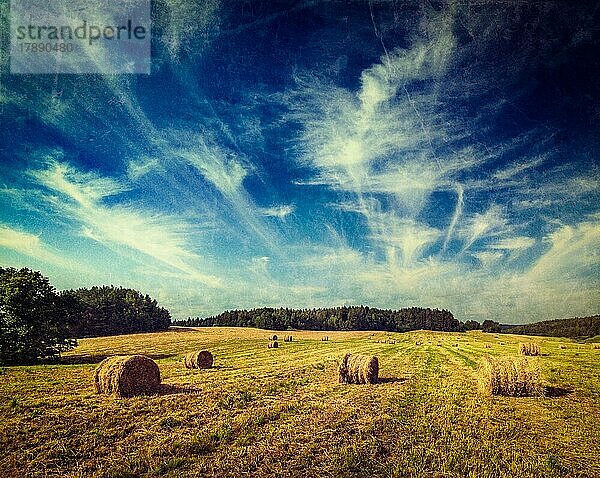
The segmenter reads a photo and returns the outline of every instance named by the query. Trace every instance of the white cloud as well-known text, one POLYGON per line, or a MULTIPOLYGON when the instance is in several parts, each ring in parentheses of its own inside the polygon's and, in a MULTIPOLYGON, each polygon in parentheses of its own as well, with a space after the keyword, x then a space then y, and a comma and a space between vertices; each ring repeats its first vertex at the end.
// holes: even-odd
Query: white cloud
POLYGON ((275 217, 281 219, 283 219, 294 212, 296 206, 292 205, 281 205, 279 206, 274 206, 266 208, 260 208, 259 211, 262 215, 270 217, 275 217))
POLYGON ((559 228, 549 235, 546 240, 550 244, 550 248, 536 263, 528 273, 527 278, 540 281, 552 279, 558 281, 576 277, 581 277, 582 273, 589 273, 592 268, 597 274, 593 277, 597 284, 600 280, 598 273, 600 263, 600 217, 596 215, 585 221, 574 226, 566 225, 559 228))
POLYGON ((187 274, 198 281, 214 287, 220 286, 220 280, 215 276, 201 272, 191 265, 192 260, 200 259, 197 255, 189 251, 186 246, 189 229, 187 224, 165 215, 128 206, 117 205, 107 206, 101 201, 107 197, 126 190, 125 186, 111 179, 101 177, 92 173, 82 173, 64 163, 49 160, 46 169, 31 171, 30 174, 42 185, 60 196, 51 199, 53 206, 82 225, 82 235, 108 246, 125 247, 146 255, 164 264, 187 274), (65 202, 63 198, 69 198, 71 202, 65 202))
POLYGON ((527 161, 522 161, 514 163, 503 169, 497 171, 493 174, 494 180, 498 181, 502 181, 513 178, 515 176, 519 175, 524 172, 537 167, 545 161, 547 157, 544 156, 540 157, 529 158, 527 161))
POLYGON ((509 225, 508 220, 502 207, 496 204, 492 204, 485 213, 474 213, 467 221, 461 232, 462 236, 466 239, 462 250, 465 251, 471 247, 476 241, 485 237, 494 236, 507 232, 512 228, 509 225))
POLYGON ((536 243, 535 239, 528 237, 520 236, 511 237, 502 239, 494 243, 486 245, 488 249, 503 250, 507 250, 512 251, 519 250, 519 251, 527 249, 531 247, 536 243))
POLYGON ((50 247, 42 242, 39 236, 12 228, 6 225, 0 224, 0 247, 12 250, 18 253, 46 262, 66 267, 72 266, 67 260, 63 258, 57 253, 51 250, 50 247))

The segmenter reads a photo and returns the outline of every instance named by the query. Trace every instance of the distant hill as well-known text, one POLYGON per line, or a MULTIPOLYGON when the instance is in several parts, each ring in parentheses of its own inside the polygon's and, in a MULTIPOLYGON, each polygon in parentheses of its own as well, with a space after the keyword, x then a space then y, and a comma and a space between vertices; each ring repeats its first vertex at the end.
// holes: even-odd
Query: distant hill
POLYGON ((397 310, 380 309, 363 306, 340 307, 315 309, 263 308, 248 310, 239 310, 227 311, 213 317, 203 318, 192 318, 174 322, 173 325, 193 327, 204 326, 219 326, 252 327, 277 330, 295 329, 310 330, 378 330, 402 332, 421 329, 441 331, 464 331, 464 325, 454 317, 450 311, 416 307, 397 310))
POLYGON ((574 338, 585 338, 600 335, 600 315, 594 315, 596 316, 549 320, 523 325, 502 325, 502 332, 507 333, 523 335, 533 335, 574 338))

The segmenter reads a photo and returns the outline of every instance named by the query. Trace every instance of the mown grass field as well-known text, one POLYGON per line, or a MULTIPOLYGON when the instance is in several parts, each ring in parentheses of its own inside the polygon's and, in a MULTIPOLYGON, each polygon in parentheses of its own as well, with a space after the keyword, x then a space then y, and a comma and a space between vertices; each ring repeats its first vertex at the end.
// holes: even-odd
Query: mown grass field
POLYGON ((206 329, 176 329, 163 333, 80 340, 79 346, 64 357, 65 364, 3 368, 0 373, 0 476, 5 477, 78 477, 283 476, 322 477, 370 476, 491 477, 600 477, 600 351, 589 344, 578 344, 561 339, 532 338, 471 332, 466 334, 421 332, 394 334, 362 332, 293 332, 293 343, 280 342, 280 349, 267 349, 269 332, 255 329, 210 328, 206 329), (482 354, 517 354, 519 341, 538 341, 544 356, 532 358, 539 361, 551 396, 531 398, 487 397, 477 391, 477 367, 482 354), (95 395, 92 376, 97 363, 108 354, 146 354, 158 362, 165 386, 161 395, 123 399, 95 395), (347 350, 379 356, 381 383, 374 385, 342 385, 337 381, 337 362, 347 350), (180 362, 184 352, 207 348, 215 354, 214 369, 187 371, 180 362), (389 337, 395 339, 395 344, 379 343, 389 337), (330 342, 319 340, 326 334, 330 342))

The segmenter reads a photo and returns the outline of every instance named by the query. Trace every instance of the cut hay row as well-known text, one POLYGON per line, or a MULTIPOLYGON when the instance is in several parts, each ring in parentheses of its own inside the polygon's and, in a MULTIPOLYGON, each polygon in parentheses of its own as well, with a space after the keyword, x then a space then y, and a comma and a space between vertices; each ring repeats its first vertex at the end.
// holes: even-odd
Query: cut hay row
POLYGON ((342 360, 339 367, 339 382, 347 384, 373 384, 378 382, 379 365, 378 358, 374 356, 369 356, 347 353, 342 360))
POLYGON ((95 387, 97 393, 102 394, 115 395, 119 397, 131 397, 131 396, 152 394, 159 391, 161 381, 160 372, 157 364, 151 359, 142 355, 133 355, 131 356, 115 356, 107 358, 100 363, 95 371, 95 387))
POLYGON ((479 372, 480 386, 485 393, 494 395, 513 396, 538 396, 542 394, 543 388, 538 364, 525 357, 498 357, 484 356, 479 372))
POLYGON ((189 369, 203 369, 212 367, 213 363, 213 357, 211 353, 206 350, 202 350, 204 351, 193 352, 186 354, 183 359, 184 366, 189 369))
POLYGON ((538 344, 536 343, 519 343, 519 353, 522 355, 531 356, 535 356, 540 355, 540 348, 538 344))

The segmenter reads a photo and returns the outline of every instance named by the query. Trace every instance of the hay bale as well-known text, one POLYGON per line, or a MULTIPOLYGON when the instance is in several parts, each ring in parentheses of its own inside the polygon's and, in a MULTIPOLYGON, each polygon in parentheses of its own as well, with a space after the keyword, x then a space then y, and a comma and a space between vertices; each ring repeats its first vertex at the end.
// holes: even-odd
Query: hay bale
POLYGON ((484 356, 479 372, 480 385, 483 392, 487 394, 509 396, 540 396, 543 392, 540 371, 538 364, 525 357, 493 357, 489 356, 484 356))
POLYGON ((378 358, 374 356, 369 356, 347 353, 342 360, 339 369, 339 382, 349 384, 373 384, 378 382, 379 365, 378 358))
POLYGON ((437 345, 439 347, 443 346, 442 342, 438 342, 437 345))
POLYGON ((485 343, 484 348, 488 349, 492 347, 491 344, 487 343, 485 343))
POLYGON ((277 335, 273 335, 269 337, 269 340, 273 341, 277 341, 278 340, 278 336, 277 335))
POLYGON ((540 348, 538 344, 534 343, 519 343, 519 353, 522 355, 531 356, 535 356, 540 355, 540 348))
POLYGON ((284 342, 292 342, 293 338, 291 335, 289 336, 285 336, 284 338, 284 342))
POLYGON ((593 345, 593 349, 600 349, 600 344, 596 344, 598 343, 594 344, 593 345))
POLYGON ((565 349, 567 348, 566 345, 562 344, 560 345, 559 346, 560 349, 565 349))
POLYGON ((420 346, 421 344, 421 342, 420 341, 416 341, 415 344, 416 346, 420 346))
POLYGON ((328 336, 324 336, 322 339, 322 341, 329 341, 329 337, 328 336))
POLYGON ((213 363, 213 357, 211 353, 206 350, 201 351, 192 352, 185 355, 183 359, 184 366, 189 369, 203 369, 212 367, 213 363))
POLYGON ((279 346, 277 341, 276 340, 274 341, 269 342, 268 347, 269 348, 278 348, 278 346, 279 346))
POLYGON ((151 358, 141 355, 134 355, 130 356, 115 356, 107 358, 100 363, 95 371, 95 389, 98 394, 112 394, 121 397, 129 397, 139 395, 153 394, 159 391, 161 381, 160 372, 157 364, 151 358))

